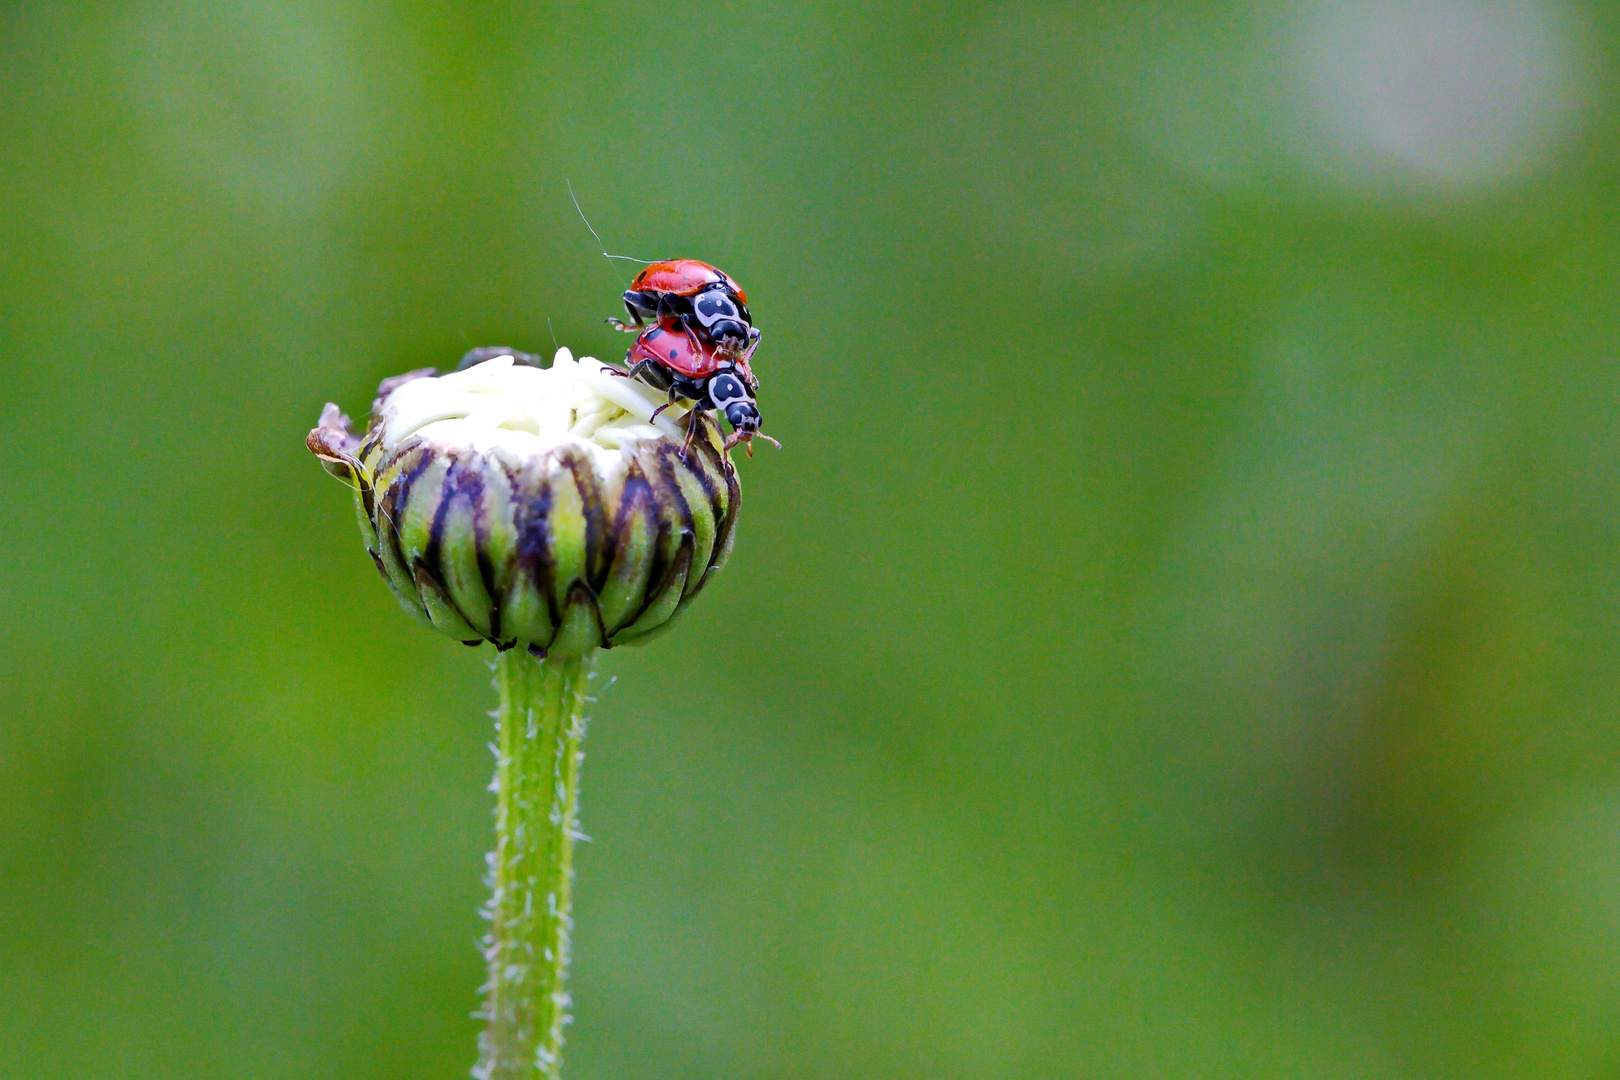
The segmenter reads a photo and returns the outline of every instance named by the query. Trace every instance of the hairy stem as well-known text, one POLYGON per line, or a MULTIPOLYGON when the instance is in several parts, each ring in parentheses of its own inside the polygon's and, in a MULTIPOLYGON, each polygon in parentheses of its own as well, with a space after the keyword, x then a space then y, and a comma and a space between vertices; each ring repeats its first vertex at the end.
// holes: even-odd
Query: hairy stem
POLYGON ((555 1080, 560 1074, 561 1049, 570 1001, 564 986, 570 951, 573 861, 586 684, 592 661, 589 657, 555 656, 539 661, 516 648, 498 656, 496 671, 500 702, 497 714, 496 847, 490 858, 492 893, 489 910, 491 928, 484 952, 489 966, 484 1016, 488 1024, 480 1039, 480 1061, 473 1075, 481 1080, 555 1080))

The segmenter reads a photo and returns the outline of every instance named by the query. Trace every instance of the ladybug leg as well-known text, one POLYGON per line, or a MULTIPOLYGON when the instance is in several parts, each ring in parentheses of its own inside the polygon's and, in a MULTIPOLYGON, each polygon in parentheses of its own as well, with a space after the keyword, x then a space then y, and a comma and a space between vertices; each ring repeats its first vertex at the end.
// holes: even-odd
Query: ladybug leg
POLYGON ((687 431, 681 452, 681 456, 684 461, 687 457, 697 434, 701 427, 701 419, 702 407, 695 406, 688 414, 687 423, 687 431))
POLYGON ((667 401, 656 409, 651 415, 649 422, 656 419, 660 414, 668 408, 676 404, 677 400, 677 396, 673 387, 671 387, 667 401))
POLYGON ((689 342, 695 355, 702 355, 702 347, 701 340, 691 326, 683 321, 683 325, 689 342))
POLYGON ((615 376, 629 378, 636 378, 640 376, 647 366, 647 361, 643 360, 631 367, 628 371, 615 366, 604 366, 604 370, 615 376))
POLYGON ((764 439, 778 449, 782 449, 780 442, 770 436, 756 430, 749 432, 734 431, 725 441, 724 449, 729 450, 740 442, 744 444, 748 456, 752 458, 752 439, 764 439))
POLYGON ((672 319, 678 322, 686 334, 690 345, 695 353, 702 353, 702 339, 695 331, 693 325, 695 318, 690 301, 686 298, 667 295, 660 298, 656 319, 661 323, 666 319, 672 319))
POLYGON ((749 343, 742 353, 740 364, 745 367, 749 364, 751 358, 758 346, 762 335, 758 328, 750 327, 750 339, 749 343))
POLYGON ((605 321, 618 331, 630 333, 638 332, 647 325, 643 320, 642 313, 626 299, 625 306, 632 320, 628 324, 616 317, 610 317, 605 321))

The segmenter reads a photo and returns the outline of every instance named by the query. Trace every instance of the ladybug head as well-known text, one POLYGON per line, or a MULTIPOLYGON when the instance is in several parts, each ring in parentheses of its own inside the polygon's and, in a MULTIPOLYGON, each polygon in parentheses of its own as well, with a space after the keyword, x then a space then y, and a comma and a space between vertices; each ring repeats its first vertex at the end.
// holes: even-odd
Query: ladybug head
POLYGON ((746 312, 740 306, 731 290, 723 285, 715 285, 699 292, 691 299, 694 317, 710 339, 728 350, 740 351, 748 342, 750 328, 746 312))
POLYGON ((755 400, 741 379, 730 370, 718 373, 709 382, 708 395, 715 408, 722 412, 735 431, 752 433, 758 430, 761 424, 761 418, 755 400))

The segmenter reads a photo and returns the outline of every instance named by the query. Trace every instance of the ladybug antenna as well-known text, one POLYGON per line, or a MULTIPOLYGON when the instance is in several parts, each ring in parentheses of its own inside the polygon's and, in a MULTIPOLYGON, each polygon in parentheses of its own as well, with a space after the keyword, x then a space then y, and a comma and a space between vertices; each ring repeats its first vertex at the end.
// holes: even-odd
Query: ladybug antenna
POLYGON ((609 260, 621 260, 635 262, 642 265, 650 265, 652 261, 638 259, 633 257, 609 253, 599 235, 586 218, 576 196, 572 190, 571 181, 565 181, 568 191, 578 213, 593 237, 601 247, 601 254, 609 260))

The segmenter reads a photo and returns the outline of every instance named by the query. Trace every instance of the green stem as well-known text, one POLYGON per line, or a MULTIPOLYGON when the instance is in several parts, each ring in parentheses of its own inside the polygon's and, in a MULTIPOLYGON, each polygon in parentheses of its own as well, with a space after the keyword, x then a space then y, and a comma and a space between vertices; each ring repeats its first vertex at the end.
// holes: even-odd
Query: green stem
POLYGON ((538 661, 516 647, 498 656, 496 682, 501 700, 497 716, 496 847, 491 859, 491 930, 484 949, 489 966, 484 1017, 488 1024, 480 1039, 480 1062, 473 1075, 483 1080, 555 1080, 560 1074, 560 1055, 570 1001, 564 986, 570 950, 573 861, 586 684, 592 658, 560 655, 538 661))

